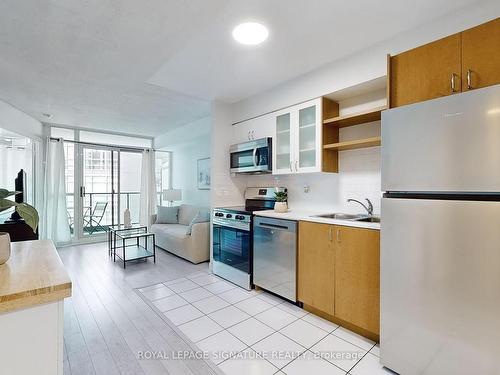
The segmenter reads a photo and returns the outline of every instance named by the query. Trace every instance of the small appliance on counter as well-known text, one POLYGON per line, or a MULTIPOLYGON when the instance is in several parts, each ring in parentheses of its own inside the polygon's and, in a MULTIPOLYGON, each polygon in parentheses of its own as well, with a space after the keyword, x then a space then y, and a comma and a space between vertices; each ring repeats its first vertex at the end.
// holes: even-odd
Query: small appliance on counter
POLYGON ((245 192, 245 206, 239 207, 224 207, 214 208, 212 216, 213 218, 213 273, 250 291, 253 287, 253 269, 252 265, 253 253, 253 212, 261 210, 273 210, 275 201, 275 192, 287 192, 286 188, 280 187, 248 187, 245 192))
POLYGON ((230 172, 237 174, 257 174, 272 173, 272 137, 267 138, 263 138, 230 146, 230 172))

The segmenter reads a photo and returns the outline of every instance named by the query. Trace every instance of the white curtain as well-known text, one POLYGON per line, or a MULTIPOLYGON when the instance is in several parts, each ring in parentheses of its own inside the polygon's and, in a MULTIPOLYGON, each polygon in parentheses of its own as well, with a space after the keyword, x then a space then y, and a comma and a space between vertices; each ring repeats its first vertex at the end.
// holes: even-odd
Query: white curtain
POLYGON ((43 206, 40 223, 41 235, 41 239, 51 239, 57 244, 68 242, 71 240, 71 234, 68 219, 66 199, 65 174, 65 166, 64 145, 62 139, 55 141, 48 139, 46 149, 46 158, 44 183, 43 206))
POLYGON ((151 223, 151 215, 156 212, 157 198, 155 174, 155 153, 151 150, 144 150, 142 154, 141 180, 140 199, 140 224, 149 226, 151 223))

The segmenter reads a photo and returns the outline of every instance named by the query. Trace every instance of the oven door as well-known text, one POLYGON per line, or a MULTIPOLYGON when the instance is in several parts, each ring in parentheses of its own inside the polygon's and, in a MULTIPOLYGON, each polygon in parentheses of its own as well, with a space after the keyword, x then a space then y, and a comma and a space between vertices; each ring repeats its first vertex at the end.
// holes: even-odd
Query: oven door
POLYGON ((245 230, 233 228, 213 223, 213 258, 214 260, 228 265, 249 274, 251 273, 251 239, 250 232, 245 230))
POLYGON ((271 146, 272 142, 272 138, 265 138, 231 146, 230 151, 230 173, 268 173, 272 172, 271 157, 272 151, 271 146))

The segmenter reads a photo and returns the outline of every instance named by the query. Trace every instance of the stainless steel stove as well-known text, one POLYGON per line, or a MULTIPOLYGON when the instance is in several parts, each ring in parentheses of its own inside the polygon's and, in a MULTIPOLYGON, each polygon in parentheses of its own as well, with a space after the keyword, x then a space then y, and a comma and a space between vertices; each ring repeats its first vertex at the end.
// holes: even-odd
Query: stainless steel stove
POLYGON ((214 208, 212 217, 213 221, 213 272, 218 275, 240 286, 249 290, 253 288, 252 273, 253 269, 252 265, 253 251, 253 212, 261 210, 266 210, 273 209, 275 201, 275 192, 282 191, 286 191, 286 188, 266 187, 248 187, 245 192, 245 206, 227 207, 214 208))

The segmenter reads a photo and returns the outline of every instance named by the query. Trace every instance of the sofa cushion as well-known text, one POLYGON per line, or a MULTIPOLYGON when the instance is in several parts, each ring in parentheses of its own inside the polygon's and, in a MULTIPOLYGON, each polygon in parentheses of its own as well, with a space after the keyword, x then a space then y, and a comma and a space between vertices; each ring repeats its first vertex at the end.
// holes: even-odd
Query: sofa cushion
POLYGON ((160 235, 166 235, 175 237, 184 238, 186 237, 186 227, 185 225, 177 224, 153 224, 151 227, 151 232, 160 235))
POLYGON ((179 208, 178 206, 172 207, 157 206, 157 213, 156 224, 177 224, 178 222, 178 218, 179 208))
POLYGON ((187 235, 191 235, 192 230, 192 226, 197 223, 207 222, 210 220, 209 217, 209 211, 205 209, 200 209, 196 216, 192 219, 191 223, 187 226, 186 233, 187 235))
POLYGON ((190 205, 182 204, 179 208, 178 219, 178 223, 184 225, 188 226, 198 213, 200 209, 198 207, 190 205))

